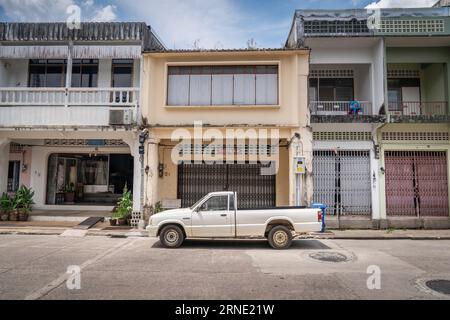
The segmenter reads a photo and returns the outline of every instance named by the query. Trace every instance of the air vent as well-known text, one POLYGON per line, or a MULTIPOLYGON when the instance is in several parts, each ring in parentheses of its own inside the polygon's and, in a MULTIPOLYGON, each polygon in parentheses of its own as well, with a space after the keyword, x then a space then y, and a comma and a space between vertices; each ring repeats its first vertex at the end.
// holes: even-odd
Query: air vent
POLYGON ((420 78, 420 71, 418 70, 397 69, 396 69, 394 70, 388 70, 387 73, 387 77, 390 78, 420 78))
MULTIPOLYGON (((47 139, 43 142, 45 146, 91 146, 92 144, 89 140, 81 139, 47 139)), ((114 146, 121 147, 126 146, 128 145, 121 140, 119 139, 109 139, 107 140, 102 140, 102 143, 97 145, 108 146, 114 146)))
POLYGON ((317 141, 368 141, 372 140, 372 136, 371 132, 314 132, 313 135, 313 139, 317 141))
POLYGON ((379 32, 388 34, 407 33, 418 33, 416 34, 425 33, 443 33, 445 29, 444 20, 440 19, 418 20, 390 20, 382 19, 380 22, 379 32))
MULTIPOLYGON (((220 154, 255 155, 259 155, 259 145, 232 145, 228 146, 216 145, 210 145, 212 146, 206 144, 202 145, 198 144, 190 145, 192 144, 187 144, 183 145, 178 145, 179 155, 202 154, 220 154)), ((261 151, 268 156, 277 154, 279 146, 277 145, 272 146, 268 144, 265 149, 261 151)))
POLYGON ((353 70, 349 69, 335 70, 326 69, 322 70, 311 70, 310 73, 310 77, 313 78, 353 78, 354 74, 353 70))
POLYGON ((436 142, 449 141, 449 132, 382 132, 382 141, 419 141, 436 142))
POLYGON ((132 124, 132 111, 130 110, 110 110, 109 117, 109 124, 112 125, 128 125, 132 124))

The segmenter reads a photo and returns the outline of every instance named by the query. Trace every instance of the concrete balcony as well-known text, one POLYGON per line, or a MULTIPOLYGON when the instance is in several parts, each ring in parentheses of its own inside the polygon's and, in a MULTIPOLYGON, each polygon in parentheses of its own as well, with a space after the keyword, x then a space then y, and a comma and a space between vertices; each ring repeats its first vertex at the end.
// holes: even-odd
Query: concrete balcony
POLYGON ((119 125, 131 125, 137 122, 139 94, 139 88, 39 88, 16 87, 12 88, 0 88, 0 127, 12 128, 17 127, 83 127, 119 125))

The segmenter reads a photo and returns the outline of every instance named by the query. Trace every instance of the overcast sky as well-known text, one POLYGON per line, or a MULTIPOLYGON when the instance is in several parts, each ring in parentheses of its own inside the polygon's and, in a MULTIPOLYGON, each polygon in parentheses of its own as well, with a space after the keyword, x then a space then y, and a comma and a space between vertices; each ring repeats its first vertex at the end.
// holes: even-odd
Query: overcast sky
POLYGON ((66 11, 69 6, 74 4, 80 6, 83 21, 139 21, 146 22, 152 26, 168 48, 192 48, 195 41, 199 47, 208 48, 239 48, 246 47, 248 39, 254 39, 258 47, 279 47, 283 45, 287 37, 295 9, 318 8, 363 8, 368 6, 389 7, 429 7, 438 0, 355 0, 354 0, 0 0, 0 21, 50 22, 57 21, 65 21, 68 15, 66 11))

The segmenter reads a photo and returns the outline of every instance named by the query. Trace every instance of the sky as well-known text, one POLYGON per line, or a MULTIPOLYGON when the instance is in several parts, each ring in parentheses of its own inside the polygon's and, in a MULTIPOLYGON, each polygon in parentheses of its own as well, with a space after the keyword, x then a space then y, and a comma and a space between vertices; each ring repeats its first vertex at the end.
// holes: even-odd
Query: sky
POLYGON ((135 21, 144 22, 151 25, 168 49, 182 49, 203 48, 207 49, 238 48, 245 48, 251 39, 253 46, 268 48, 275 48, 283 46, 289 32, 295 9, 329 9, 378 7, 382 8, 393 7, 429 7, 438 0, 253 0, 0 0, 0 21, 15 22, 45 22, 66 21, 69 16, 67 9, 76 4, 81 10, 81 21, 90 21, 106 22, 117 21, 135 21))

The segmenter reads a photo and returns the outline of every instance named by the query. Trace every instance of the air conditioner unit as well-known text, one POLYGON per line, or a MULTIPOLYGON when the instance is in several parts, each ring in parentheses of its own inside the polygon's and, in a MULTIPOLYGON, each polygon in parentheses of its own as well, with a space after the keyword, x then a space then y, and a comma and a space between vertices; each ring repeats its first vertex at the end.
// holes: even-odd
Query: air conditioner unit
POLYGON ((112 125, 131 125, 133 120, 133 111, 131 110, 110 110, 109 115, 109 124, 112 125))

